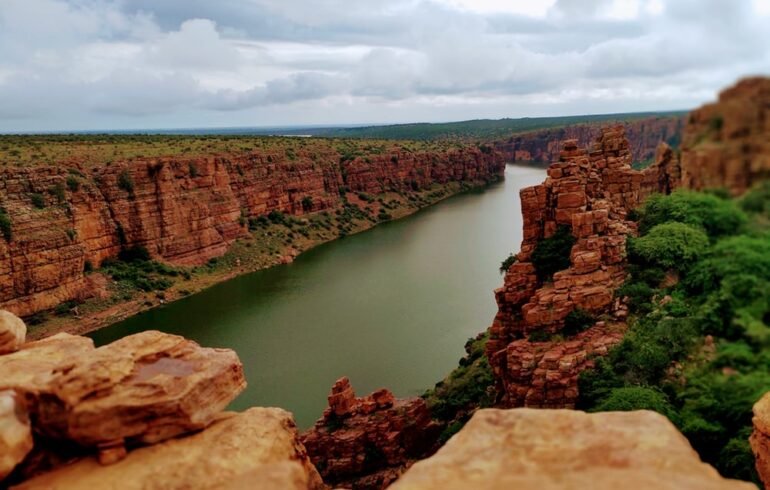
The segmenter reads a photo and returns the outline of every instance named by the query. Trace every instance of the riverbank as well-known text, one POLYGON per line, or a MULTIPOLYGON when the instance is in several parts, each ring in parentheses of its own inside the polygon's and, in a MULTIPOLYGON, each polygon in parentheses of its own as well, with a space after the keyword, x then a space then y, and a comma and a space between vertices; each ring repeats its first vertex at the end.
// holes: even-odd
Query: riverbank
POLYGON ((98 295, 79 304, 68 304, 64 307, 37 314, 28 319, 29 327, 28 338, 34 340, 64 332, 77 335, 89 333, 151 309, 163 306, 239 276, 293 261, 297 256, 321 244, 368 230, 382 223, 406 217, 446 199, 464 192, 484 188, 503 179, 497 176, 488 181, 454 182, 433 185, 424 191, 392 192, 376 195, 347 192, 341 206, 329 210, 305 215, 299 218, 276 213, 266 219, 249 222, 250 234, 235 241, 224 255, 198 267, 172 267, 171 277, 164 277, 172 283, 161 290, 143 291, 110 276, 110 269, 93 271, 89 278, 101 287, 98 295))

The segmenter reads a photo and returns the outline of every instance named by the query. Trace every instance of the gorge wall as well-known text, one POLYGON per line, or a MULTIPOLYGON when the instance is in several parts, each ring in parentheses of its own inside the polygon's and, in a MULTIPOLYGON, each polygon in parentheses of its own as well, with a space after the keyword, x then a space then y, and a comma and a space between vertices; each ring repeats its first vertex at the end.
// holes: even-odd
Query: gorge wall
MULTIPOLYGON (((587 147, 594 141, 606 123, 589 123, 536 131, 515 135, 507 140, 496 142, 495 149, 503 153, 510 161, 521 162, 539 162, 550 163, 558 160, 562 149, 562 142, 566 140, 576 140, 579 147, 587 147)), ((685 116, 652 116, 646 118, 630 120, 623 123, 633 162, 649 161, 655 156, 658 145, 663 142, 677 147, 682 134, 682 130, 686 120, 685 116)))
POLYGON ((699 189, 722 188, 737 196, 754 184, 770 177, 770 78, 745 79, 721 93, 718 101, 688 115, 679 157, 664 143, 657 148, 654 164, 642 171, 632 170, 633 154, 624 125, 603 129, 590 150, 582 150, 577 140, 565 141, 557 162, 550 166, 545 183, 521 191, 524 232, 518 259, 506 272, 503 286, 495 292, 499 311, 489 329, 490 337, 486 350, 496 381, 500 405, 507 406, 573 408, 578 396, 577 379, 582 370, 592 367, 594 358, 604 354, 624 336, 627 307, 613 293, 626 279, 626 236, 636 234, 636 226, 628 214, 653 192, 668 193, 677 188, 699 189), (556 234, 561 227, 574 241, 566 269, 555 273, 552 278, 539 275, 532 257, 538 245, 556 234), (564 330, 568 316, 577 310, 590 320, 578 333, 564 330))
POLYGON ((95 291, 97 276, 83 274, 86 269, 98 267, 104 259, 116 256, 124 248, 144 246, 154 258, 175 264, 196 265, 225 253, 232 241, 248 233, 246 219, 278 211, 295 215, 336 208, 348 192, 380 193, 392 190, 416 190, 428 188, 434 183, 490 181, 501 176, 505 165, 500 155, 472 147, 417 152, 395 151, 346 158, 337 152, 288 154, 259 151, 203 157, 140 158, 88 167, 63 165, 0 170, 0 219, 4 220, 0 243, 0 306, 23 316, 53 307, 65 301, 86 298, 95 291))

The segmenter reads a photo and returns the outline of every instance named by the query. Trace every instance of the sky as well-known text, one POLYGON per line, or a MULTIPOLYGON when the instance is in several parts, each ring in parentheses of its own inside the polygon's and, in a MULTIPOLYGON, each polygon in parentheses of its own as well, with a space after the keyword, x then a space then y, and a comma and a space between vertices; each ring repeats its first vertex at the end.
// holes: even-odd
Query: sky
POLYGON ((715 98, 718 91, 744 76, 770 73, 770 0, 97 0, 0 0, 0 132, 390 123, 690 109, 715 98))

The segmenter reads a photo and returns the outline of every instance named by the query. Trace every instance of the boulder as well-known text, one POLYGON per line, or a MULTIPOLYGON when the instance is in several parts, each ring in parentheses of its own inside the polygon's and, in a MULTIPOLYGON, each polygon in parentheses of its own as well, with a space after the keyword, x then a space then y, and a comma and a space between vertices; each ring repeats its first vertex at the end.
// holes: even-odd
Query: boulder
POLYGON ((132 451, 121 461, 109 466, 102 466, 92 457, 24 482, 13 489, 47 489, 68 490, 96 488, 107 490, 189 489, 247 489, 256 488, 268 490, 323 489, 320 477, 310 462, 298 436, 292 416, 284 410, 273 408, 253 408, 239 414, 227 413, 217 416, 211 426, 201 432, 132 451))
POLYGON ((477 412, 464 428, 433 456, 414 465, 390 488, 394 490, 536 489, 541 490, 583 489, 604 490, 623 488, 662 490, 748 490, 754 488, 751 484, 722 478, 713 467, 701 462, 688 442, 664 416, 650 411, 594 413, 566 410, 520 409, 507 410, 486 409, 477 412))
POLYGON ((17 351, 25 341, 26 333, 26 326, 22 320, 10 312, 5 310, 0 310, 0 355, 11 353, 17 351))
POLYGON ((16 392, 10 390, 0 391, 0 482, 9 475, 13 470, 26 456, 31 450, 33 446, 32 434, 29 419, 23 401, 16 392))
POLYGON ((758 475, 766 488, 770 488, 770 393, 766 393, 753 407, 753 424, 754 428, 750 440, 750 444, 755 457, 755 463, 758 475))

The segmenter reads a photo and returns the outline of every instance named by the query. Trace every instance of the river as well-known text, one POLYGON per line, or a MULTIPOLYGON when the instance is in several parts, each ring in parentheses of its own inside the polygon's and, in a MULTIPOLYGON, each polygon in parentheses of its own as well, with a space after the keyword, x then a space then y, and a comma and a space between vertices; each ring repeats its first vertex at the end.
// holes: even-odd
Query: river
POLYGON ((480 191, 458 195, 403 219, 380 225, 368 231, 324 244, 299 256, 293 263, 241 276, 160 308, 153 309, 91 334, 98 346, 142 330, 155 329, 188 337, 204 346, 233 348, 242 360, 249 386, 230 408, 238 410, 253 406, 278 406, 293 412, 300 428, 307 428, 322 414, 332 382, 346 374, 359 396, 381 387, 388 387, 398 396, 420 395, 456 367, 466 340, 487 328, 497 311, 492 291, 503 283, 498 271, 501 261, 520 246, 522 229, 519 189, 542 182, 546 175, 543 169, 508 164, 504 181, 480 191))

